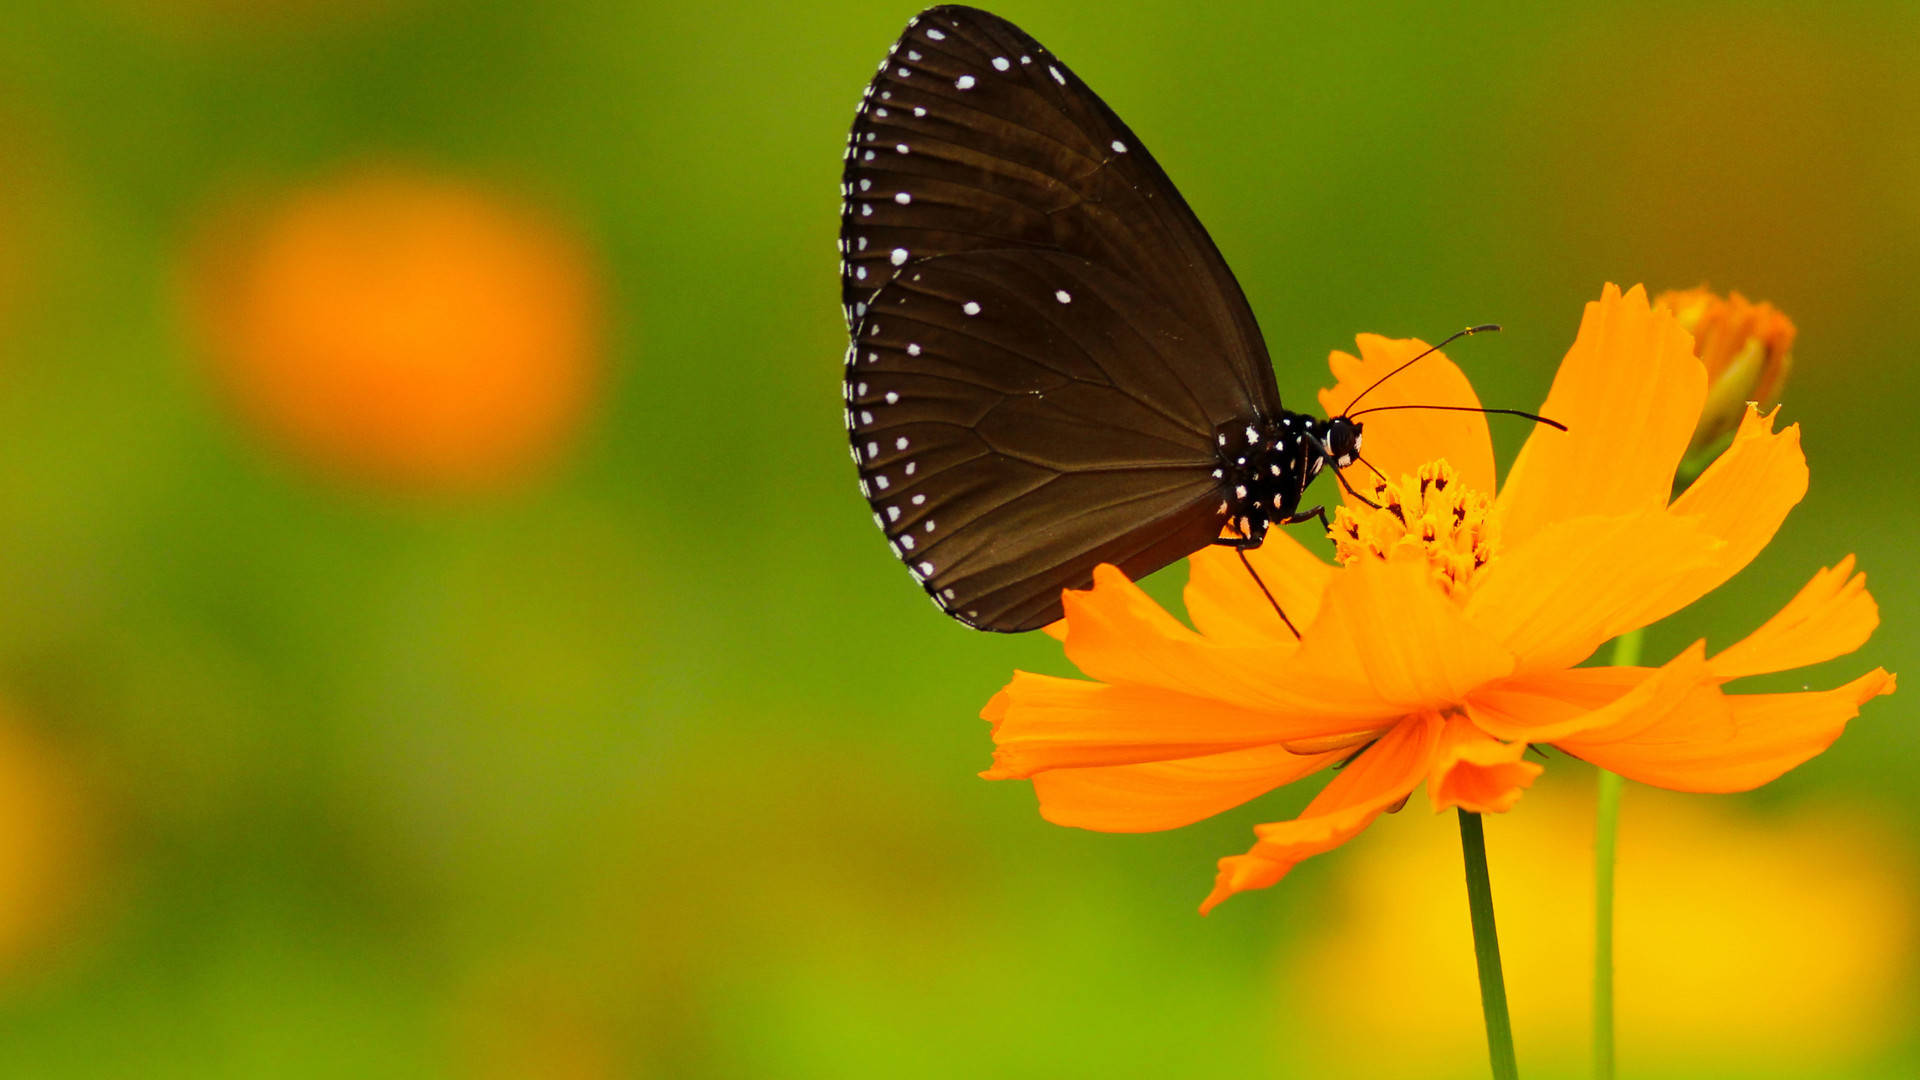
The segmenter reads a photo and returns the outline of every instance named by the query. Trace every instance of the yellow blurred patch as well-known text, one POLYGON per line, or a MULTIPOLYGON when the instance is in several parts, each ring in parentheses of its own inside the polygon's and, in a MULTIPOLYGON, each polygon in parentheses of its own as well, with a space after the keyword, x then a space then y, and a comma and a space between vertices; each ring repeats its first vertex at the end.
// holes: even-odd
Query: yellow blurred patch
MULTIPOLYGON (((1716 803, 1628 785, 1621 827, 1616 934, 1619 1062, 1622 1074, 1816 1076, 1884 1050, 1904 1033, 1900 1011, 1913 958, 1915 882, 1912 850, 1881 821, 1863 813, 1823 806, 1763 820, 1716 803)), ((1484 1076, 1486 1053, 1457 837, 1451 820, 1416 827, 1374 831, 1345 851, 1321 932, 1282 965, 1284 991, 1318 1055, 1313 1076, 1484 1076)), ((1498 925, 1520 1062, 1526 1074, 1581 1073, 1589 1056, 1592 907, 1592 791, 1589 783, 1548 785, 1528 794, 1511 814, 1486 819, 1498 925)))

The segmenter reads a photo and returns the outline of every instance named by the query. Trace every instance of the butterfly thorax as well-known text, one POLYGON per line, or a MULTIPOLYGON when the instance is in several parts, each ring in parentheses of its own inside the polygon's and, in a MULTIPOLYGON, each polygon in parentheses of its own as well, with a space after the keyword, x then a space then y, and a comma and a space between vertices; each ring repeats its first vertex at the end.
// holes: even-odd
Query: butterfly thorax
POLYGON ((1307 488, 1328 464, 1343 468, 1358 459, 1362 426, 1344 417, 1326 419, 1284 410, 1270 418, 1253 418, 1220 426, 1216 431, 1216 467, 1213 475, 1221 481, 1221 508, 1231 532, 1258 543, 1270 525, 1295 521, 1307 488))

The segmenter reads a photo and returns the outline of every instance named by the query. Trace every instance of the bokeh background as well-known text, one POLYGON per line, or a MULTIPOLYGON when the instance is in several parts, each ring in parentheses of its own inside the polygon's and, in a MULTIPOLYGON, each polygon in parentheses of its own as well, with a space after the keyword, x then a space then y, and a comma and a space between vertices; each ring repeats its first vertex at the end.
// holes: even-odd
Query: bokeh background
MULTIPOLYGON (((10 1076, 279 1077, 1484 1076, 1453 822, 1413 805, 1275 888, 1196 917, 1215 860, 1306 799, 1291 791, 1170 835, 1108 837, 1043 824, 1026 785, 978 781, 990 747, 976 710, 1014 667, 1064 671, 1052 641, 975 634, 936 616, 886 551, 856 493, 842 434, 835 238, 841 145, 862 85, 913 8, 879 3, 80 0, 7 5, 0 55, 0 1071, 10 1076)), ((1801 328, 1785 416, 1803 424, 1814 486, 1772 547, 1731 585, 1651 633, 1650 656, 1745 633, 1819 568, 1857 551, 1885 619, 1863 654, 1786 681, 1829 686, 1872 664, 1909 668, 1919 630, 1915 295, 1920 283, 1920 10, 1909 3, 1505 5, 1104 4, 1033 2, 1003 9, 1074 64, 1148 142, 1212 230, 1257 307, 1290 400, 1310 400, 1328 353, 1362 331, 1433 338, 1473 321, 1508 327, 1454 350, 1490 403, 1532 407, 1602 281, 1731 288, 1780 304, 1801 328)), ((1832 751, 1752 796, 1682 798, 1629 786, 1621 858, 1621 1062, 1634 1077, 1907 1077, 1919 1070, 1920 749, 1906 695, 1875 702, 1832 751)), ((1532 1076, 1584 1075, 1590 772, 1560 757, 1515 813, 1488 823, 1523 1068, 1532 1076)), ((1503 462, 1523 431, 1495 427, 1503 462)))

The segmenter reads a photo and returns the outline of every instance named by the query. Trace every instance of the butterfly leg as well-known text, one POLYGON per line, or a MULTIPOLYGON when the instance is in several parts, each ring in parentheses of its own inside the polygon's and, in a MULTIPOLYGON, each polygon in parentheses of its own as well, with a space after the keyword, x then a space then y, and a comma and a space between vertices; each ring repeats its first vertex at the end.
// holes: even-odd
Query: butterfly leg
POLYGON ((1248 535, 1218 538, 1214 541, 1215 545, 1232 547, 1249 574, 1287 628, 1298 639, 1301 634, 1251 564, 1246 553, 1249 549, 1257 547, 1263 542, 1267 523, 1263 520, 1252 522, 1253 527, 1247 530, 1248 535))
POLYGON ((1242 564, 1288 629, 1297 639, 1302 635, 1252 566, 1246 555, 1246 547, 1236 545, 1235 550, 1242 564))
POLYGON ((1309 509, 1296 512, 1281 520, 1278 524, 1289 525, 1300 523, 1317 517, 1322 525, 1323 530, 1331 530, 1331 524, 1327 513, 1323 505, 1317 505, 1309 509))

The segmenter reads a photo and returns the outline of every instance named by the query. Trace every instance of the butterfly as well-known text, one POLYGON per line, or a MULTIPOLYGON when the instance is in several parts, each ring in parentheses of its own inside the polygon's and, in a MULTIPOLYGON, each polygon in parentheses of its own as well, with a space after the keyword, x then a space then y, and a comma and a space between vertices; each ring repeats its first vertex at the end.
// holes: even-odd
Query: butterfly
POLYGON ((1283 409, 1264 341, 1242 290, 1207 232, 1141 140, 1060 58, 1010 22, 976 8, 939 5, 912 19, 863 94, 845 151, 840 239, 843 302, 850 338, 844 369, 845 420, 861 489, 893 551, 941 611, 974 628, 1006 632, 1036 629, 1062 617, 1062 589, 1088 587, 1097 564, 1111 563, 1136 580, 1213 543, 1257 547, 1270 527, 1326 514, 1303 503, 1308 486, 1326 467, 1345 468, 1359 458, 1364 426, 1350 415, 1326 418, 1283 409))

